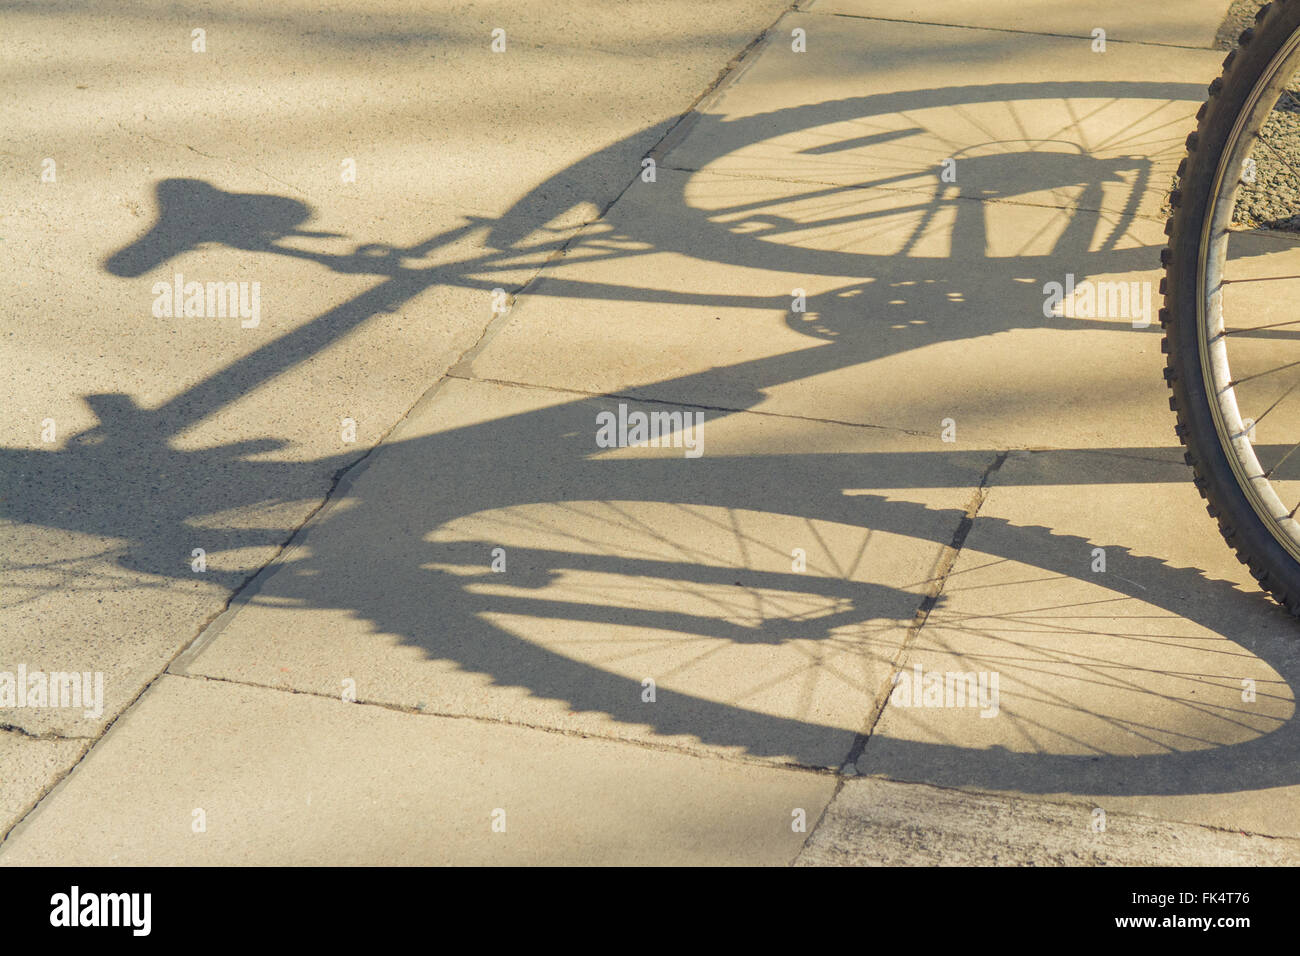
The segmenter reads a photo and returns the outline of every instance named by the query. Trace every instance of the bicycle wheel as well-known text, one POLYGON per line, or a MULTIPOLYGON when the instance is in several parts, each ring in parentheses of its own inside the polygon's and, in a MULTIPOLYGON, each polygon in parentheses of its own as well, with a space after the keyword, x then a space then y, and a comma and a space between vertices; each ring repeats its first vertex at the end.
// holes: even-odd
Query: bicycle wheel
POLYGON ((1174 212, 1166 228, 1171 244, 1163 251, 1165 308, 1161 311, 1171 408, 1177 413, 1177 429, 1198 487, 1225 538, 1261 585, 1293 614, 1300 615, 1300 386, 1300 321, 1290 304, 1300 296, 1300 172, 1300 1, 1284 0, 1262 9, 1210 88, 1170 200, 1174 212))

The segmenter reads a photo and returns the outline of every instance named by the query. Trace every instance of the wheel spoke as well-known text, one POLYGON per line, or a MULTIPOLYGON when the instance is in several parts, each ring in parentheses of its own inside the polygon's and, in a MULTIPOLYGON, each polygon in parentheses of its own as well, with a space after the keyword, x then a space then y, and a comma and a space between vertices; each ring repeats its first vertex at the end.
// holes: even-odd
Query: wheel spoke
POLYGON ((1300 387, 1300 380, 1293 384, 1271 405, 1262 413, 1253 419, 1254 423, 1257 425, 1275 408, 1289 395, 1298 387, 1300 387))
POLYGON ((1254 380, 1293 367, 1300 366, 1300 359, 1262 372, 1255 373, 1231 380, 1222 388, 1225 390, 1232 389, 1246 382, 1254 380))

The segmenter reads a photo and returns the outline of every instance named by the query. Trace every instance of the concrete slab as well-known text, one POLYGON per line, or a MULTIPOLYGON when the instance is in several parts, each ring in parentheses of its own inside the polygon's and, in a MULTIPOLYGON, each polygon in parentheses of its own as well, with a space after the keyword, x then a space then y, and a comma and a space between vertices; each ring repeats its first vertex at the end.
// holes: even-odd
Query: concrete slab
POLYGON ((1098 817, 1087 804, 1069 806, 869 779, 847 780, 795 862, 799 866, 1223 866, 1296 865, 1300 860, 1300 842, 1232 833, 1116 813, 1098 817))
POLYGON ((814 0, 803 8, 814 13, 1013 30, 1046 34, 1062 34, 1092 38, 1094 29, 1103 28, 1107 40, 1178 46, 1211 47, 1230 7, 1228 0, 1189 0, 1164 6, 1138 5, 1115 0, 1039 0, 1031 6, 1009 0, 972 3, 959 0, 814 0))
POLYGON ((82 755, 90 745, 90 740, 34 738, 12 731, 0 731, 0 764, 5 770, 0 776, 0 832, 6 832, 34 806, 38 801, 82 755))
POLYGON ((902 678, 858 765, 862 771, 895 779, 1091 803, 1103 809, 1277 836, 1300 836, 1300 788, 1294 688, 1300 677, 1300 649, 1294 621, 1262 595, 1220 540, 1180 463, 1115 455, 1015 452, 992 478, 993 485, 934 610, 905 659, 902 678), (998 675, 1000 701, 989 718, 941 685, 950 674, 998 675))
POLYGON ((793 860, 807 834, 794 829, 798 811, 814 822, 834 791, 833 775, 753 767, 499 724, 423 716, 263 689, 165 676, 72 774, 2 845, 0 865, 63 865, 655 865, 668 863, 783 865, 793 860), (504 822, 504 832, 493 832, 494 819, 504 822))
POLYGON ((598 415, 619 403, 453 379, 415 412, 287 553, 175 667, 180 672, 335 696, 352 680, 358 699, 445 714, 467 715, 745 757, 838 769, 870 714, 904 635, 992 455, 915 460, 907 451, 933 448, 932 441, 867 429, 749 415, 705 415, 698 459, 674 448, 600 449, 595 443, 598 415), (924 468, 926 489, 913 487, 924 468))
POLYGON ((13 96, 5 105, 10 134, 23 151, 4 158, 37 183, 43 156, 53 156, 74 183, 109 158, 138 175, 163 144, 231 161, 305 194, 387 212, 436 202, 446 214, 499 214, 525 190, 615 143, 640 134, 640 144, 624 143, 623 161, 585 164, 588 181, 553 183, 554 214, 613 195, 627 184, 641 154, 787 5, 779 0, 724 0, 706 7, 677 0, 654 5, 653 16, 632 16, 594 0, 521 6, 502 0, 472 0, 452 8, 413 8, 402 0, 321 3, 292 0, 270 9, 255 0, 236 0, 217 10, 189 10, 158 0, 149 0, 118 10, 67 4, 26 5, 11 12, 4 53, 13 96), (356 182, 340 182, 341 161, 357 160, 356 182), (195 29, 203 31, 203 51, 196 51, 195 29))

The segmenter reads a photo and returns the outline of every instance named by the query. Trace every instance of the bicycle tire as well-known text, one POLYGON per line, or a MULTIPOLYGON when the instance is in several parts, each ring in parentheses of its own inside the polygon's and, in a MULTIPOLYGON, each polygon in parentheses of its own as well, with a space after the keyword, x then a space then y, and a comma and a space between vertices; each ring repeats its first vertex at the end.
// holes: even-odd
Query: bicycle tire
POLYGON ((1256 482, 1268 480, 1268 471, 1251 479, 1233 464, 1241 459, 1223 432, 1222 401, 1210 380, 1204 313, 1208 267, 1201 251, 1209 242, 1209 220, 1220 202, 1229 154, 1245 143, 1243 123, 1258 114, 1266 86, 1276 82, 1282 56, 1291 57, 1300 39, 1300 0, 1278 0, 1257 12, 1255 26, 1242 32, 1238 47, 1225 57, 1222 75, 1209 86, 1209 98, 1197 112, 1198 127, 1187 139, 1187 154, 1178 169, 1177 183, 1170 196, 1172 212, 1165 229, 1170 241, 1162 251, 1164 308, 1160 310, 1170 407, 1176 416, 1176 433, 1185 448, 1185 461, 1192 468, 1196 485, 1225 540, 1261 586, 1291 613, 1300 617, 1300 560, 1278 526, 1282 519, 1261 509, 1256 482))

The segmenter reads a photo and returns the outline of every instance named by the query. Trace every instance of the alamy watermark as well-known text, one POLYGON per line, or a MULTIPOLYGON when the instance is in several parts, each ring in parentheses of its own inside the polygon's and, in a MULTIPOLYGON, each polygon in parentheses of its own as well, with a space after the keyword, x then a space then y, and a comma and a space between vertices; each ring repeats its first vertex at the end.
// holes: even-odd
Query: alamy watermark
POLYGON ((952 672, 924 671, 919 663, 909 671, 901 671, 894 675, 890 703, 900 707, 954 708, 964 707, 979 708, 981 718, 996 717, 999 711, 999 672, 952 672))
POLYGON ((1148 282, 1077 281, 1074 273, 1067 273, 1064 283, 1053 281, 1045 283, 1043 287, 1044 296, 1043 315, 1048 318, 1118 318, 1131 320, 1133 328, 1146 328, 1152 324, 1152 284, 1148 282))
POLYGON ((256 328, 260 323, 260 282, 232 281, 203 283, 196 281, 185 282, 182 273, 176 273, 172 282, 160 281, 154 284, 151 291, 155 297, 151 312, 155 318, 189 317, 211 318, 240 317, 242 328, 256 328))
POLYGON ((0 709, 45 708, 83 708, 83 715, 88 718, 98 718, 103 714, 104 698, 104 672, 28 671, 25 664, 19 664, 16 672, 0 671, 0 709))
POLYGON ((57 893, 50 897, 51 911, 49 921, 52 927, 119 927, 130 928, 134 936, 148 936, 151 931, 151 912, 152 894, 148 892, 97 893, 81 891, 80 886, 72 885, 68 893, 57 893))
POLYGON ((666 447, 683 448, 685 458, 697 458, 703 454, 703 430, 705 417, 703 412, 629 410, 627 403, 619 403, 617 415, 611 411, 602 411, 597 414, 596 445, 601 448, 628 447, 666 447))

